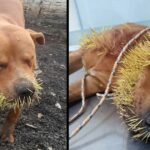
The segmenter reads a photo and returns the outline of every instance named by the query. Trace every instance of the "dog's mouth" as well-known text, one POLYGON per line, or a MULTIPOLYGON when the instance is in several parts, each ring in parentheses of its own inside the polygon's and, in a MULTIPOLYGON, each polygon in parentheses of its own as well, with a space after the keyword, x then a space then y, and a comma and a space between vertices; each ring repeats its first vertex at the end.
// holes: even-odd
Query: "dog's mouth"
POLYGON ((35 90, 33 94, 29 96, 18 96, 14 95, 6 97, 3 93, 0 93, 0 107, 3 109, 7 109, 5 108, 11 109, 15 109, 16 107, 20 108, 21 106, 21 108, 25 107, 29 107, 36 103, 39 103, 41 92, 42 89, 41 82, 35 82, 33 83, 34 85, 35 90))
POLYGON ((119 109, 119 113, 120 113, 127 126, 129 131, 132 135, 132 138, 135 140, 141 140, 146 142, 146 143, 150 141, 150 126, 146 123, 144 118, 137 115, 134 110, 134 106, 121 105, 119 109))

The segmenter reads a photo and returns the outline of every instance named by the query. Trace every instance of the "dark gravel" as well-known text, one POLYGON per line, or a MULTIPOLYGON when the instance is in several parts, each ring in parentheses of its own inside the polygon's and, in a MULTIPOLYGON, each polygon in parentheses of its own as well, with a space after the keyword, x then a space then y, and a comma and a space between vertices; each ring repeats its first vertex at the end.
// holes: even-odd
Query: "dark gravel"
MULTIPOLYGON (((45 33, 46 41, 46 45, 37 47, 37 55, 38 63, 39 67, 42 72, 39 76, 43 81, 43 86, 42 99, 40 103, 35 105, 31 108, 28 108, 23 111, 19 121, 15 130, 15 143, 11 145, 12 144, 4 143, 0 142, 0 150, 51 150, 50 147, 54 150, 65 150, 66 148, 66 106, 66 22, 65 18, 58 17, 58 22, 57 17, 53 17, 55 18, 55 23, 50 19, 46 19, 46 21, 43 19, 37 23, 32 22, 28 21, 26 26, 37 31, 41 31, 45 33), (37 127, 37 129, 31 128, 25 125, 28 123, 37 127), (43 117, 40 119, 37 118, 38 113, 42 113, 43 117), (57 108, 54 104, 58 103, 61 105, 61 109, 57 108)), ((0 122, 1 126, 6 116, 6 111, 1 111, 1 117, 0 122)))

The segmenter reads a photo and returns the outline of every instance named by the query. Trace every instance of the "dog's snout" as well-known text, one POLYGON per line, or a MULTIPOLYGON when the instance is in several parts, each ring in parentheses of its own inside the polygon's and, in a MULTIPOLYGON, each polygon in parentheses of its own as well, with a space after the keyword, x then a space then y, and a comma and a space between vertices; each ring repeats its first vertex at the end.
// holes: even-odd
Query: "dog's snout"
POLYGON ((19 81, 18 82, 16 85, 16 90, 17 96, 22 97, 20 98, 32 96, 34 94, 35 90, 35 89, 32 83, 29 81, 25 79, 23 79, 19 81))
POLYGON ((23 97, 32 96, 34 92, 32 88, 30 87, 28 87, 24 85, 19 85, 21 86, 17 86, 16 91, 18 96, 23 97))
POLYGON ((145 117, 145 124, 150 127, 150 113, 147 113, 145 117))

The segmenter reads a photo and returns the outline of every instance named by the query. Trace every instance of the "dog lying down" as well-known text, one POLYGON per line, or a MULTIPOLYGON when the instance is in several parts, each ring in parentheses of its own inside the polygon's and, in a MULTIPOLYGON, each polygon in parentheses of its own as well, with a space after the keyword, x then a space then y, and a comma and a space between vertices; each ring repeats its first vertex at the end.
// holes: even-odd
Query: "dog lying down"
MULTIPOLYGON (((118 62, 117 69, 114 76, 112 81, 112 85, 108 92, 113 92, 114 98, 114 102, 118 109, 120 114, 126 122, 128 129, 132 132, 135 139, 139 139, 143 140, 147 142, 150 136, 150 31, 149 29, 144 32, 135 40, 129 45, 120 62, 118 62)), ((83 66, 88 74, 85 78, 85 97, 87 97, 97 93, 104 93, 113 67, 115 62, 121 51, 127 43, 139 33, 147 27, 143 25, 140 25, 132 23, 128 23, 119 25, 109 29, 102 32, 93 32, 83 39, 80 49, 70 53, 69 56, 69 74, 73 73, 83 66)), ((69 105, 77 101, 81 100, 81 82, 83 80, 79 79, 73 83, 69 87, 69 105)))

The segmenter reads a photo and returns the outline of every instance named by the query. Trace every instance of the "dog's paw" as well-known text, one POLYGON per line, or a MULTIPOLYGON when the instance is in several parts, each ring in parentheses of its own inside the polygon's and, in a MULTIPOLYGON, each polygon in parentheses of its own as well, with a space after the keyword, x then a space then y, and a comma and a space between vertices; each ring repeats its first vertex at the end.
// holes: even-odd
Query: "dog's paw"
POLYGON ((11 143, 12 145, 14 142, 14 138, 13 134, 5 135, 7 134, 2 134, 1 139, 2 141, 11 143))

